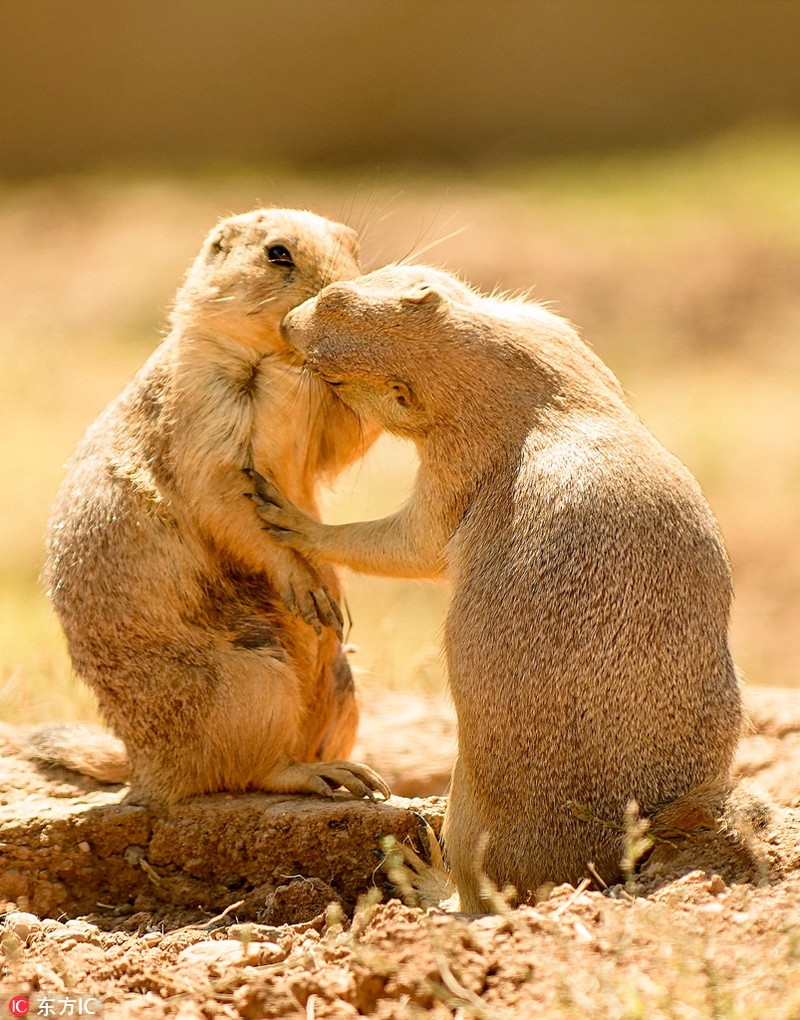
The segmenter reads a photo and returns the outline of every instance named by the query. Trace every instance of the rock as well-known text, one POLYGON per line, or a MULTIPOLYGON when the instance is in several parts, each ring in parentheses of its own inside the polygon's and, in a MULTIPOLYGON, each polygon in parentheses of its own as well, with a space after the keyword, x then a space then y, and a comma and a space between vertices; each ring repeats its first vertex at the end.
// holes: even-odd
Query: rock
POLYGON ((201 941, 185 948, 178 955, 176 962, 179 966, 200 965, 219 970, 232 964, 253 965, 271 962, 283 955, 281 947, 274 943, 243 942, 237 939, 221 939, 201 941))
POLYGON ((341 899, 332 887, 319 879, 307 879, 299 878, 277 888, 266 904, 262 919, 265 924, 276 926, 287 924, 292 925, 310 921, 322 914, 331 903, 341 906, 341 899))
POLYGON ((21 911, 13 911, 6 914, 3 922, 4 930, 11 932, 24 942, 32 932, 39 929, 42 923, 40 919, 34 914, 21 911))
MULTIPOLYGON (((210 917, 238 903, 228 916, 229 922, 264 921, 265 910, 271 917, 308 919, 308 910, 323 911, 328 902, 340 902, 347 911, 375 884, 390 888, 380 868, 382 836, 391 835, 399 842, 417 841, 420 812, 438 831, 445 807, 442 799, 371 802, 338 792, 332 799, 275 795, 219 795, 195 799, 163 817, 142 807, 122 802, 125 790, 87 789, 85 776, 76 783, 75 797, 64 796, 66 770, 56 770, 54 779, 23 759, 0 757, 0 788, 7 768, 12 768, 20 797, 0 806, 0 841, 3 845, 3 868, 0 872, 0 904, 13 901, 12 911, 42 917, 79 916, 112 910, 130 915, 177 907, 210 917), (312 883, 302 889, 275 891, 296 878, 312 883)), ((58 936, 71 944, 96 941, 98 932, 78 924, 58 936)))

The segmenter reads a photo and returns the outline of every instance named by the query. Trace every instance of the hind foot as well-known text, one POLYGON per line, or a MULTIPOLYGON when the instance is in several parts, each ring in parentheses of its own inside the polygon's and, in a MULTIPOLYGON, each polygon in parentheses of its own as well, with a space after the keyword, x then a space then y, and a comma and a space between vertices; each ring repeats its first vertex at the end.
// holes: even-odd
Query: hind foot
POLYGON ((420 824, 419 837, 427 860, 422 857, 408 844, 396 844, 393 839, 390 845, 384 845, 387 855, 383 866, 393 884, 407 904, 425 907, 440 907, 447 910, 458 910, 458 900, 455 886, 445 863, 440 842, 430 824, 418 814, 420 824))
POLYGON ((331 798, 334 790, 342 786, 358 798, 375 799, 375 793, 380 793, 385 801, 391 797, 390 789, 381 777, 366 765, 347 761, 329 761, 314 763, 294 762, 281 771, 269 784, 269 789, 276 792, 311 793, 331 798))

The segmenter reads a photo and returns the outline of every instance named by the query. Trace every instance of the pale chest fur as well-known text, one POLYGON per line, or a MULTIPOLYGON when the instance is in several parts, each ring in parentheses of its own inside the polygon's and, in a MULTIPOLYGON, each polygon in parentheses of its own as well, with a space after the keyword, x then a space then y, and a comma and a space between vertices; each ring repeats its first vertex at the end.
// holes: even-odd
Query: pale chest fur
POLYGON ((268 471, 285 491, 292 493, 292 499, 309 511, 316 512, 315 487, 316 452, 312 447, 315 435, 324 415, 308 386, 304 384, 296 369, 279 363, 276 358, 264 358, 255 368, 250 394, 251 410, 251 447, 254 466, 260 471, 268 471))
POLYGON ((164 424, 171 434, 171 452, 173 461, 198 465, 214 463, 221 469, 239 469, 252 466, 273 476, 301 504, 313 510, 313 459, 309 451, 310 433, 317 417, 308 388, 304 386, 296 369, 283 364, 273 355, 260 356, 212 341, 195 340, 180 347, 173 362, 164 424))

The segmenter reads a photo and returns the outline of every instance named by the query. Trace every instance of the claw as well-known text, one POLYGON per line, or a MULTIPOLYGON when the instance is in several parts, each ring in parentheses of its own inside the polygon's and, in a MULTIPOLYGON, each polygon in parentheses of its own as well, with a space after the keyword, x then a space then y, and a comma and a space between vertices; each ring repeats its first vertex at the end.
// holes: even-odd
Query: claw
POLYGON ((277 497, 271 495, 267 492, 260 491, 256 494, 251 494, 251 499, 256 503, 260 505, 273 506, 277 507, 279 509, 283 509, 283 508, 277 497))
POLYGON ((427 864, 435 868, 445 870, 445 868, 441 844, 429 822, 419 813, 415 811, 413 813, 419 821, 419 832, 420 840, 425 849, 427 858, 427 864))
POLYGON ((291 537, 294 533, 288 530, 275 525, 263 525, 261 530, 263 530, 269 534, 275 541, 285 543, 291 543, 292 539, 291 537))
POLYGON ((291 614, 296 615, 298 610, 295 594, 291 589, 288 589, 282 593, 282 601, 291 614))
POLYGON ((241 469, 254 484, 256 489, 255 499, 274 504, 279 505, 276 501, 279 496, 278 490, 271 482, 258 472, 251 468, 241 469))
POLYGON ((343 634, 343 620, 338 606, 327 588, 323 588, 320 592, 312 591, 310 595, 315 605, 317 618, 327 627, 332 628, 341 641, 343 634))
POLYGON ((331 608, 338 622, 339 629, 342 633, 339 634, 340 638, 342 637, 344 622, 344 615, 337 601, 327 587, 323 587, 323 590, 331 608))
POLYGON ((309 594, 303 600, 300 604, 300 614, 305 622, 313 628, 319 637, 322 632, 322 626, 314 603, 313 596, 309 594))
POLYGON ((375 790, 387 796, 389 791, 382 779, 367 766, 358 763, 337 760, 317 763, 304 763, 296 762, 289 765, 265 788, 275 792, 293 792, 312 793, 329 798, 334 798, 333 790, 344 786, 354 797, 374 799, 375 790))

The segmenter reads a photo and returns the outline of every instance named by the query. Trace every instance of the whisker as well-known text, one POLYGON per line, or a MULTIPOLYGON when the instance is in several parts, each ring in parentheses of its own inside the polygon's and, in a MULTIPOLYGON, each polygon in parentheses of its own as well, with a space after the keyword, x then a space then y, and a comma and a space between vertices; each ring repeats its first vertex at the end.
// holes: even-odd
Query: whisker
POLYGON ((276 301, 279 299, 280 295, 274 295, 267 297, 263 298, 262 300, 258 302, 258 306, 263 306, 276 301))
POLYGON ((373 177, 369 192, 362 204, 360 211, 356 217, 355 212, 357 199, 361 197, 361 185, 353 192, 346 221, 357 231, 361 244, 369 237, 375 212, 379 207, 377 192, 377 179, 373 177))
MULTIPOLYGON (((373 235, 376 229, 381 227, 385 222, 397 213, 397 205, 406 192, 401 189, 381 202, 373 187, 374 202, 372 211, 365 208, 365 220, 357 227, 362 243, 366 243, 373 235)), ((382 241, 370 262, 368 268, 372 268, 377 264, 383 264, 387 259, 385 253, 385 242, 382 241)))
POLYGON ((255 304, 252 309, 248 310, 245 314, 250 315, 258 314, 264 307, 280 299, 280 295, 273 295, 273 296, 264 298, 255 304))
POLYGON ((304 461, 315 471, 317 466, 311 462, 311 457, 313 445, 313 436, 311 427, 312 421, 311 398, 308 373, 304 364, 296 374, 297 384, 295 388, 295 394, 292 409, 304 400, 306 419, 304 434, 304 461))
POLYGON ((282 207, 286 208, 286 203, 284 193, 282 189, 277 183, 274 177, 270 174, 265 174, 266 181, 273 191, 277 193, 277 203, 274 198, 269 203, 265 203, 259 198, 256 199, 256 208, 282 207))
MULTIPOLYGON (((344 223, 351 225, 354 217, 354 212, 357 198, 358 198, 361 186, 360 182, 352 192, 351 190, 349 204, 345 205, 347 200, 343 197, 340 209, 339 219, 344 223)), ((360 235, 361 231, 354 227, 360 235)))
POLYGON ((472 224, 466 224, 457 228, 449 233, 430 241, 415 248, 397 263, 399 265, 406 265, 411 263, 422 255, 426 253, 439 245, 460 235, 471 228, 472 224))
POLYGON ((443 197, 436 210, 430 223, 426 222, 424 210, 422 214, 422 221, 417 239, 410 250, 404 257, 399 260, 395 260, 395 264, 404 265, 413 257, 413 253, 416 249, 424 244, 441 217, 444 203, 443 197))
POLYGON ((321 276, 322 288, 333 282, 333 268, 342 249, 342 241, 338 239, 333 244, 332 249, 329 253, 327 265, 321 276))

